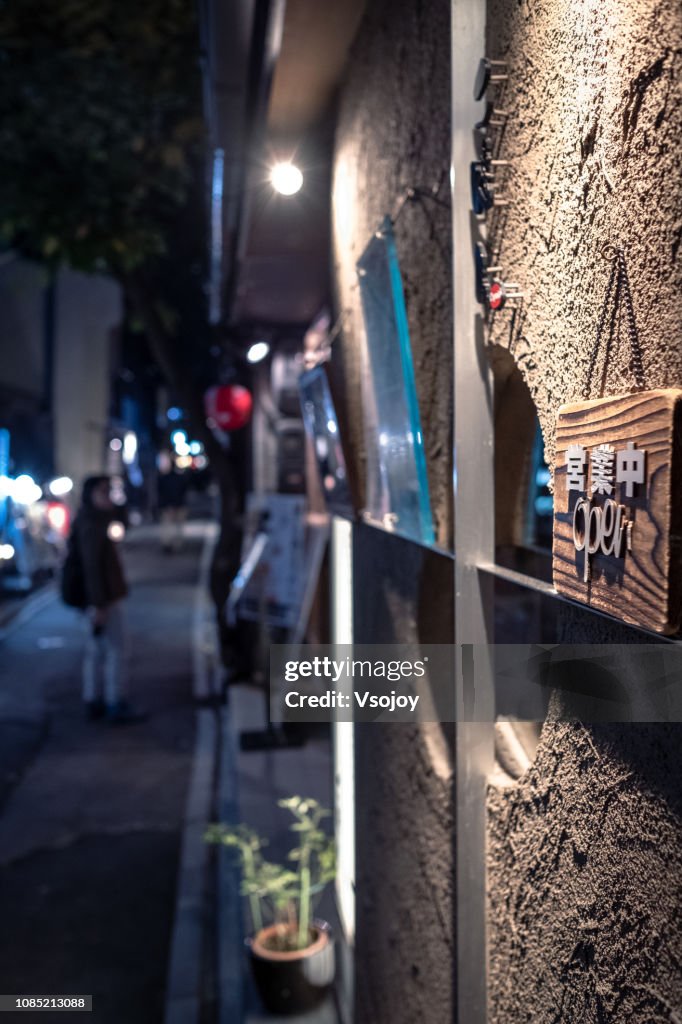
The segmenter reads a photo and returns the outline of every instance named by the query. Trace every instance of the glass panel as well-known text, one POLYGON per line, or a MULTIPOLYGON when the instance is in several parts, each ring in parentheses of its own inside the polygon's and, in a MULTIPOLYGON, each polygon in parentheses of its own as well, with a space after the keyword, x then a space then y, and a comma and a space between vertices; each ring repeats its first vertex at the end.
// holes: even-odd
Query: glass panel
POLYGON ((369 393, 365 429, 368 454, 367 517, 404 536, 425 544, 433 544, 435 540, 429 497, 425 458, 404 297, 391 219, 385 218, 379 230, 371 240, 357 264, 367 343, 369 393))
POLYGON ((527 518, 528 542, 533 545, 551 550, 553 530, 553 497, 550 490, 551 474, 545 458, 543 436, 538 422, 536 430, 532 455, 529 501, 529 510, 527 518))
POLYGON ((319 366, 301 374, 299 385, 303 418, 306 430, 313 443, 323 491, 329 507, 336 510, 351 511, 351 500, 338 423, 326 373, 323 367, 319 366))

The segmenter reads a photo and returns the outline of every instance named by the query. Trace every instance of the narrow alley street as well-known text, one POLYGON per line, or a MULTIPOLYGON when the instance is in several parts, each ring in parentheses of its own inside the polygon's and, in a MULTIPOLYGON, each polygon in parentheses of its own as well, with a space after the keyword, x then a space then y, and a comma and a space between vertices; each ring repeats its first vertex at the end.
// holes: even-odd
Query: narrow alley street
POLYGON ((92 993, 98 1021, 152 1024, 163 1019, 164 989, 172 925, 183 813, 192 761, 194 737, 192 640, 193 610, 205 531, 201 524, 190 524, 189 537, 181 554, 163 554, 153 527, 131 533, 123 553, 132 589, 128 609, 132 698, 150 714, 146 722, 120 726, 85 721, 80 696, 80 666, 84 629, 80 614, 65 607, 54 592, 40 597, 35 614, 18 615, 0 638, 0 907, 0 991, 7 993, 92 993))

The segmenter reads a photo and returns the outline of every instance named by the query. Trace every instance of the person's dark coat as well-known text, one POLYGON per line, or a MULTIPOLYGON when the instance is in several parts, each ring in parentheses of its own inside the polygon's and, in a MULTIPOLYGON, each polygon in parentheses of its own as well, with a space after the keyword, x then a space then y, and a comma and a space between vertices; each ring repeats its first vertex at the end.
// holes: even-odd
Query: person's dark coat
POLYGON ((77 516, 73 527, 82 563, 87 605, 102 608, 127 596, 128 590, 116 544, 109 536, 108 529, 112 519, 111 513, 91 508, 82 508, 77 516))
POLYGON ((183 508, 186 502, 187 490, 186 481, 184 476, 173 468, 169 473, 159 475, 158 482, 158 509, 173 508, 183 508))

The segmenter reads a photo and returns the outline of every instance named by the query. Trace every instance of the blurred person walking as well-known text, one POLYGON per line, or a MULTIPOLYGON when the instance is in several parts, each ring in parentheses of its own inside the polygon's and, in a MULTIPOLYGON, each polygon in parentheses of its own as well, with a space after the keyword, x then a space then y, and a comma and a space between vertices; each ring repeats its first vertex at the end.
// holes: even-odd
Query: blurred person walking
POLYGON ((128 589, 116 544, 111 535, 111 526, 120 514, 112 500, 110 477, 103 475, 87 477, 83 485, 81 506, 74 521, 71 540, 71 552, 81 574, 82 604, 86 611, 88 628, 83 665, 82 691, 87 717, 94 720, 105 716, 111 723, 120 724, 143 720, 146 716, 133 708, 128 699, 127 660, 127 635, 124 604, 128 589))
POLYGON ((161 544, 164 551, 168 553, 181 551, 184 539, 184 523, 187 515, 186 500, 187 489, 185 477, 174 465, 169 454, 165 452, 159 456, 158 499, 161 524, 161 544))

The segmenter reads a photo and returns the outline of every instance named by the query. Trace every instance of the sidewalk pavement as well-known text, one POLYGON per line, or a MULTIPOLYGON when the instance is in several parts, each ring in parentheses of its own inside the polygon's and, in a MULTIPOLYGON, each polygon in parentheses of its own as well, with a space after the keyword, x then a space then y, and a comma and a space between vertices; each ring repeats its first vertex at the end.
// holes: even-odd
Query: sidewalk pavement
POLYGON ((149 721, 124 727, 85 722, 79 694, 83 618, 54 599, 43 604, 32 617, 11 622, 0 641, 0 933, 0 992, 22 994, 94 994, 94 1020, 106 1024, 154 1024, 163 1020, 163 995, 175 899, 176 872, 194 737, 192 681, 192 609, 203 536, 196 526, 183 554, 163 556, 154 530, 131 535, 124 552, 133 594, 128 602, 133 699, 150 711, 149 721))

